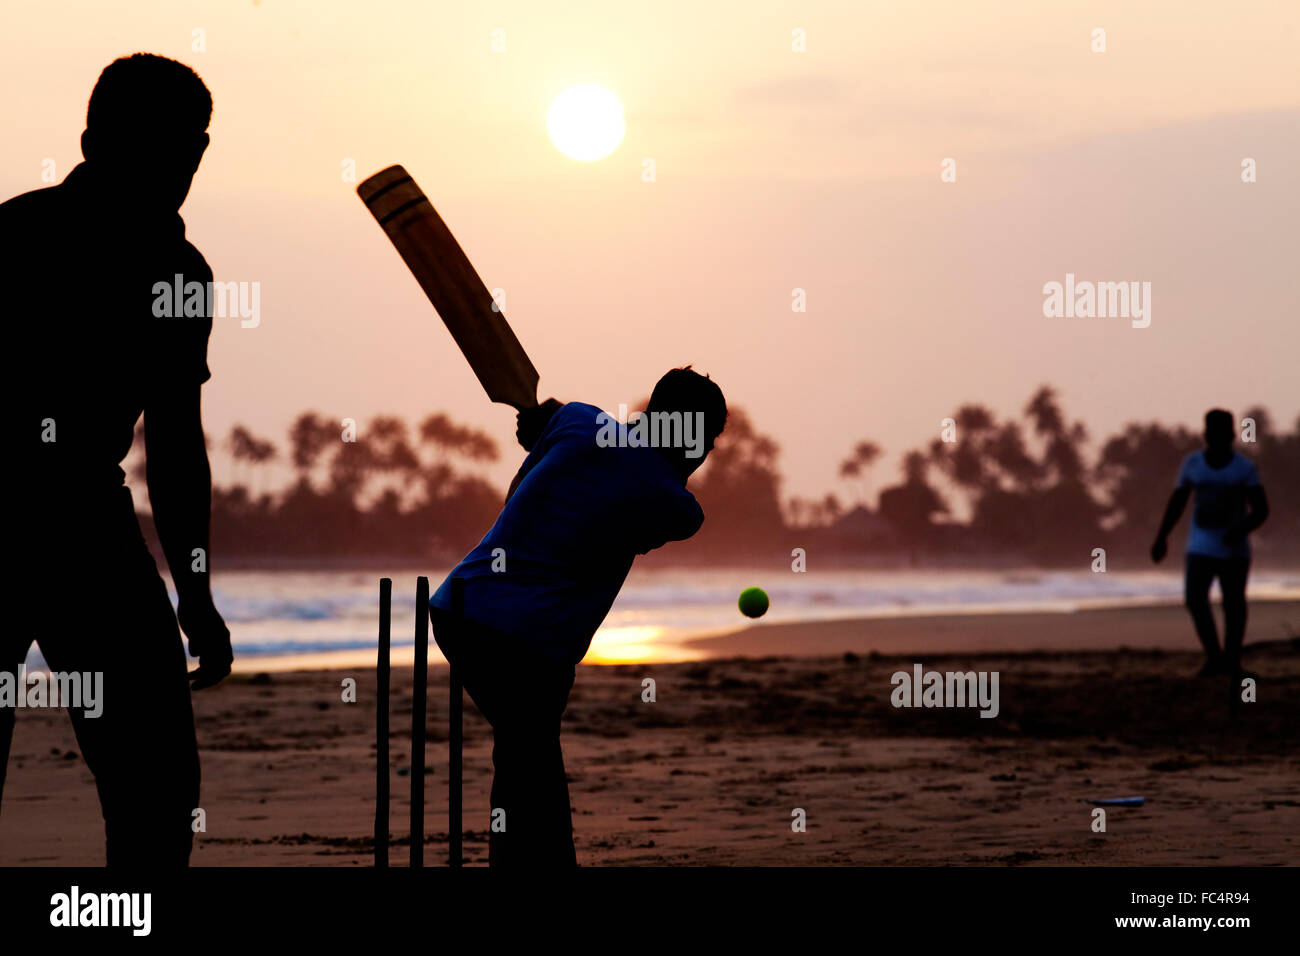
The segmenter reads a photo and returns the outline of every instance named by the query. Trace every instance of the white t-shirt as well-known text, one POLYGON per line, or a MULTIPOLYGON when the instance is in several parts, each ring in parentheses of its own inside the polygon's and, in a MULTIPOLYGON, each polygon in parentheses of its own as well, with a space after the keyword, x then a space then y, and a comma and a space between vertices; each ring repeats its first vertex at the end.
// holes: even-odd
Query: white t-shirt
POLYGON ((1247 489, 1261 484, 1256 467, 1250 460, 1235 452, 1229 462, 1221 468, 1213 468, 1207 463, 1203 450, 1186 456, 1180 471, 1176 487, 1193 489, 1193 516, 1186 549, 1187 553, 1219 558, 1249 558, 1251 553, 1247 538, 1231 545, 1223 539, 1226 530, 1246 516, 1247 489))

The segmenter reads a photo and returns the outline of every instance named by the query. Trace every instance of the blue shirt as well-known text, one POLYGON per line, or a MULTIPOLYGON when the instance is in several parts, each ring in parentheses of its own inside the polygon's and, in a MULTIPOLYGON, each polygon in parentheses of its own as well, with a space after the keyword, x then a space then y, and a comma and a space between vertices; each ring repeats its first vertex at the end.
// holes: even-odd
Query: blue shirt
POLYGON ((1232 545, 1224 540, 1225 531, 1246 517, 1247 488, 1259 486, 1260 480, 1256 466, 1248 459, 1237 453, 1221 468, 1210 467, 1202 450, 1188 455, 1183 462, 1176 487, 1191 489, 1194 495, 1192 522, 1186 549, 1186 553, 1219 558, 1249 558, 1251 553, 1248 540, 1244 539, 1232 545))
POLYGON ((595 406, 570 402, 555 413, 524 462, 525 475, 486 536, 456 567, 429 600, 432 606, 449 611, 451 577, 465 578, 465 617, 496 629, 560 662, 575 664, 581 660, 621 588, 636 555, 693 535, 703 523, 703 511, 665 456, 653 447, 600 447, 596 437, 610 417, 595 406))

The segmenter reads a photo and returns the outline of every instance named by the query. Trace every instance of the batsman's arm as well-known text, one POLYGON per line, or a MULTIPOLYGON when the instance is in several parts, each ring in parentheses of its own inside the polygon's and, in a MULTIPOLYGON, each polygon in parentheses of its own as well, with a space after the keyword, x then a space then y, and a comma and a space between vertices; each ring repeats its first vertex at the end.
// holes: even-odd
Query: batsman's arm
POLYGON ((520 410, 517 416, 517 425, 516 436, 521 446, 529 452, 513 479, 507 492, 506 501, 509 501, 523 479, 536 463, 540 456, 533 453, 536 444, 554 416, 563 406, 560 402, 552 398, 533 408, 520 410))
POLYGON ((523 409, 518 412, 516 436, 521 446, 530 453, 555 414, 563 405, 552 397, 536 407, 523 409))

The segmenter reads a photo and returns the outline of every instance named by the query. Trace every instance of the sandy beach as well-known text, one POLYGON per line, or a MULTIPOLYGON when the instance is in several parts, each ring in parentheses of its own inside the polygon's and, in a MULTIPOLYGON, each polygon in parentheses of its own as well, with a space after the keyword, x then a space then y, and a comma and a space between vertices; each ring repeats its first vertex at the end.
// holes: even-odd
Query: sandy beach
MULTIPOLYGON (((976 615, 761 626, 706 641, 716 659, 692 663, 581 667, 566 718, 564 738, 579 858, 583 865, 1038 864, 1071 865, 1283 865, 1300 863, 1300 639, 1300 602, 1255 604, 1245 665, 1260 676, 1257 702, 1230 709, 1227 683, 1194 677, 1200 662, 1183 609, 1168 607, 1054 614, 976 615), (1001 713, 985 720, 972 710, 894 708, 890 676, 917 663, 929 670, 998 672, 1001 713), (1093 833, 1090 799, 1142 795, 1145 806, 1109 810, 1106 833, 1093 833), (796 808, 807 813, 807 833, 791 832, 796 808), (646 677, 656 680, 656 702, 641 700, 646 677)), ((370 865, 374 796, 374 673, 338 670, 237 676, 196 698, 208 830, 195 840, 195 865, 370 865), (359 703, 342 703, 341 684, 356 677, 359 703)), ((62 711, 20 712, 0 828, 0 865, 102 864, 102 827, 94 788, 62 711)), ((426 863, 445 862, 447 671, 430 670, 426 863)), ((465 724, 466 859, 485 864, 491 733, 468 703, 465 724)), ((393 685, 392 862, 406 864, 411 676, 399 670, 393 685)))

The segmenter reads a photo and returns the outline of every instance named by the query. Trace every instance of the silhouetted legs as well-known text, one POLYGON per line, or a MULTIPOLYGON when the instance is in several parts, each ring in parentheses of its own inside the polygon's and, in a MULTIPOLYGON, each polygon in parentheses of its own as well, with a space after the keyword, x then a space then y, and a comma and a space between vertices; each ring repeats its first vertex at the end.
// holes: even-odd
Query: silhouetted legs
POLYGON ((1246 583, 1249 571, 1249 559, 1224 560, 1219 573, 1219 582, 1223 600, 1225 623, 1224 655, 1227 668, 1234 674, 1240 669, 1242 650, 1247 621, 1246 583))
POLYGON ((1219 645, 1216 624, 1211 608, 1209 597, 1210 588, 1215 575, 1215 559, 1188 553, 1185 565, 1185 604, 1192 618, 1197 635, 1205 650, 1207 667, 1217 669, 1222 666, 1222 652, 1219 645))
POLYGON ((1207 656, 1206 671, 1234 673, 1239 669, 1247 617, 1247 607, 1245 593, 1249 569, 1249 559, 1221 559, 1195 554, 1187 554, 1185 570, 1185 603, 1207 656), (1217 576, 1223 599, 1225 623, 1225 637, 1223 649, 1219 647, 1216 624, 1209 599, 1210 586, 1217 576))
POLYGON ((494 867, 576 867, 569 794, 560 741, 561 720, 575 676, 574 667, 561 665, 484 626, 469 621, 463 647, 453 641, 449 614, 432 609, 435 638, 446 656, 455 661, 467 691, 494 730, 493 762, 495 771, 491 795, 491 812, 504 811, 504 833, 493 827, 489 837, 489 864, 494 867))
MULTIPOLYGON (((32 564, 41 574, 27 581, 22 601, 33 613, 21 616, 23 639, 35 638, 52 672, 102 673, 100 717, 88 717, 84 708, 68 709, 84 760, 94 776, 105 823, 107 860, 109 866, 186 866, 192 848, 192 811, 199 807, 199 761, 182 637, 163 581, 139 531, 129 494, 123 488, 115 507, 102 509, 77 527, 82 537, 73 539, 63 527, 50 536, 32 564), (50 542, 75 540, 76 544, 61 549, 50 542), (56 571, 83 563, 84 569, 56 571)), ((8 750, 8 728, 0 724, 0 751, 8 750)))
POLYGON ((185 866, 192 846, 192 811, 199 806, 199 765, 183 644, 165 587, 146 551, 149 567, 138 566, 132 576, 113 575, 122 590, 116 596, 99 593, 101 612, 91 614, 81 627, 38 640, 52 671, 103 672, 103 713, 95 719, 78 709, 69 711, 83 757, 95 778, 105 823, 108 866, 185 866))
POLYGON ((490 833, 489 862, 491 866, 526 866, 571 867, 576 865, 570 800, 559 735, 559 719, 568 690, 555 683, 534 698, 532 704, 497 711, 498 721, 494 726, 493 762, 495 771, 491 793, 492 810, 505 810, 506 831, 490 833))

